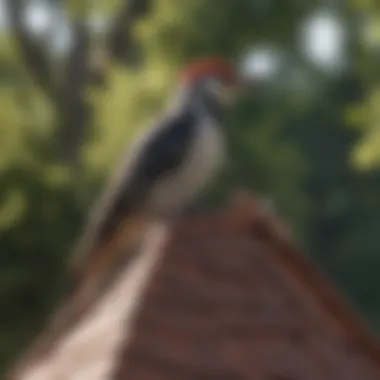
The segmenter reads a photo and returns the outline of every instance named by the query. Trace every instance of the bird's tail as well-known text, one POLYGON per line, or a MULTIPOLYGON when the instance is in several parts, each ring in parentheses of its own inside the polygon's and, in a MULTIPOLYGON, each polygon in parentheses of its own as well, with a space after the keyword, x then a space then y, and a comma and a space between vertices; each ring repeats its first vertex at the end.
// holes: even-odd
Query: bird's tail
POLYGON ((77 252, 79 259, 76 264, 72 269, 73 273, 73 280, 70 291, 66 297, 68 308, 69 319, 79 320, 110 286, 115 278, 125 266, 133 260, 138 253, 142 242, 153 221, 150 217, 142 214, 135 214, 127 218, 118 227, 114 234, 106 241, 92 245, 88 245, 86 250, 77 252))
POLYGON ((95 298, 102 292, 118 273, 120 269, 125 267, 135 256, 139 251, 140 246, 144 239, 147 232, 153 221, 152 219, 144 215, 140 214, 124 220, 110 240, 107 241, 93 247, 87 252, 81 252, 82 258, 78 266, 73 268, 76 279, 71 293, 73 297, 77 298, 77 302, 84 304, 91 302, 95 298))

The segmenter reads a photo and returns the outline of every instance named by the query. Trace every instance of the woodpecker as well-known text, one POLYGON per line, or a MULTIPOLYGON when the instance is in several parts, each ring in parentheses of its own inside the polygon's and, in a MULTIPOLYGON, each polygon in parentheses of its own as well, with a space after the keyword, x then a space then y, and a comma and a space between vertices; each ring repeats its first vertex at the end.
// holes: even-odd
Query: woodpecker
POLYGON ((132 148, 132 153, 121 167, 120 173, 109 194, 113 193, 110 207, 98 223, 97 232, 97 239, 107 239, 114 233, 115 229, 127 216, 139 211, 159 217, 170 217, 181 212, 191 201, 213 178, 221 167, 225 154, 225 145, 223 131, 221 125, 224 110, 233 102, 233 92, 238 84, 233 66, 223 60, 209 59, 195 63, 185 70, 181 77, 180 85, 169 108, 165 111, 160 119, 132 148))
POLYGON ((184 69, 180 76, 179 85, 168 108, 164 111, 158 123, 154 125, 136 142, 110 185, 91 218, 80 245, 80 251, 77 255, 77 280, 84 276, 83 270, 91 271, 97 260, 100 271, 109 253, 105 253, 105 246, 110 251, 109 244, 113 244, 112 250, 117 250, 117 234, 124 236, 129 232, 132 234, 142 216, 170 219, 180 214, 215 177, 222 167, 226 154, 225 140, 222 126, 224 113, 234 102, 244 81, 234 64, 224 59, 212 57, 199 60, 192 63, 184 69))

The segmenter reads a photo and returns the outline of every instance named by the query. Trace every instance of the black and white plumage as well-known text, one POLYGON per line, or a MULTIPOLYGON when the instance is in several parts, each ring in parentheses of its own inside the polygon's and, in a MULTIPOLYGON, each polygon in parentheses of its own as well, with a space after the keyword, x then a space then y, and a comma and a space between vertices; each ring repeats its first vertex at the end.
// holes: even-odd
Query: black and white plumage
POLYGON ((96 229, 97 239, 108 238, 113 232, 116 226, 129 214, 138 211, 142 211, 156 217, 169 217, 181 211, 207 184, 221 168, 225 154, 225 144, 223 131, 220 122, 221 110, 212 104, 211 99, 207 99, 207 93, 197 95, 187 94, 180 105, 169 113, 161 122, 156 125, 132 148, 132 152, 127 159, 107 192, 103 212, 99 217, 96 229))
MULTIPOLYGON (((156 125, 152 128, 132 147, 132 151, 121 167, 95 212, 80 245, 79 267, 91 267, 90 263, 98 254, 96 248, 104 246, 113 239, 119 228, 128 221, 132 223, 136 215, 146 215, 156 218, 168 218, 178 215, 215 177, 222 165, 225 157, 225 144, 222 123, 224 111, 231 101, 231 93, 237 84, 232 67, 223 61, 212 60, 198 63, 188 69, 188 76, 175 96, 174 103, 156 125)), ((77 277, 83 277, 83 273, 79 269, 77 277)))

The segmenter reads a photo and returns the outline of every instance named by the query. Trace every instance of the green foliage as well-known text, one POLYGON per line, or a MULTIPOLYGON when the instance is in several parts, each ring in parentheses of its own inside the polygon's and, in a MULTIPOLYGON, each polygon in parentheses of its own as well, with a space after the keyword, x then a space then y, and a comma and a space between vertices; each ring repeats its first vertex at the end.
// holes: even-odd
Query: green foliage
POLYGON ((55 162, 53 151, 52 127, 54 119, 54 114, 49 103, 33 85, 22 66, 22 62, 14 59, 14 51, 8 40, 3 40, 5 44, 0 44, 2 53, 0 57, 0 78, 3 72, 13 73, 13 79, 0 83, 0 123, 1 127, 0 158, 0 298, 1 305, 0 322, 0 363, 1 367, 20 350, 21 346, 35 333, 55 300, 61 284, 60 277, 72 240, 77 233, 84 207, 77 200, 65 168, 60 168, 55 162))
POLYGON ((355 109, 356 112, 351 114, 351 119, 350 120, 353 125, 361 127, 365 132, 360 142, 356 148, 353 155, 354 162, 357 166, 363 169, 369 169, 375 166, 380 166, 380 160, 379 148, 380 144, 380 89, 375 89, 370 94, 369 98, 360 106, 355 109))
POLYGON ((36 329, 52 305, 61 284, 59 280, 71 242, 80 224, 81 208, 75 201, 72 190, 64 181, 56 182, 47 177, 43 170, 23 164, 14 164, 1 174, 0 178, 1 190, 1 242, 0 299, 3 306, 0 316, 0 334, 2 338, 0 349, 1 362, 15 354, 21 345, 36 329))
POLYGON ((379 152, 380 136, 380 79, 379 62, 380 40, 380 10, 378 2, 370 0, 352 0, 352 4, 355 10, 360 11, 363 17, 364 22, 361 30, 362 38, 359 45, 362 55, 358 60, 358 70, 367 88, 367 95, 355 109, 354 112, 349 113, 351 125, 361 129, 364 133, 355 149, 353 156, 353 161, 355 165, 361 169, 369 170, 380 167, 380 156, 379 152))
MULTIPOLYGON (((0 310, 0 366, 8 361, 38 329, 57 297, 61 284, 61 274, 75 236, 79 233, 84 214, 110 170, 118 160, 124 147, 154 119, 156 111, 163 105, 176 82, 176 74, 183 63, 201 55, 217 54, 229 57, 239 57, 246 48, 268 43, 283 49, 289 57, 281 75, 267 92, 259 88, 249 96, 231 113, 227 127, 230 144, 230 162, 219 182, 205 197, 205 204, 219 203, 234 187, 242 185, 273 198, 280 212, 293 226, 302 245, 308 250, 315 261, 339 284, 374 327, 379 327, 380 303, 376 293, 380 285, 378 277, 380 243, 377 236, 380 228, 380 173, 376 171, 360 172, 353 166, 352 151, 359 163, 373 162, 378 151, 379 96, 377 90, 367 85, 377 74, 371 71, 363 73, 363 67, 372 67, 374 62, 362 48, 351 49, 350 61, 366 64, 354 66, 352 72, 331 78, 307 65, 301 58, 296 39, 300 25, 319 1, 186 0, 163 0, 154 2, 152 14, 133 28, 144 59, 138 67, 126 68, 111 62, 107 68, 105 87, 92 87, 85 93, 93 107, 92 137, 88 138, 82 150, 85 198, 78 196, 77 189, 66 168, 57 164, 55 150, 58 137, 55 128, 59 115, 32 81, 15 50, 11 36, 0 37, 0 310), (305 73, 307 91, 297 90, 292 75, 294 71, 305 73), (364 142, 358 149, 357 141, 364 142)), ((121 3, 116 1, 97 2, 97 10, 108 17, 121 3)), ((72 0, 70 11, 73 17, 82 16, 87 2, 72 0)), ((355 2, 365 14, 370 13, 369 1, 355 2)), ((342 17, 352 17, 345 7, 341 11, 342 17)), ((354 40, 353 46, 360 45, 360 40, 354 40)))

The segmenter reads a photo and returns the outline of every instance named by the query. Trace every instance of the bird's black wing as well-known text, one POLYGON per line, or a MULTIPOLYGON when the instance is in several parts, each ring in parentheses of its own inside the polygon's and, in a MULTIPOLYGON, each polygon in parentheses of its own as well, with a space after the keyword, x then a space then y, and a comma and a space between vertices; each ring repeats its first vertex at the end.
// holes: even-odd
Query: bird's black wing
POLYGON ((164 126, 164 128, 160 128, 159 132, 149 140, 141 150, 141 155, 135 170, 135 179, 137 182, 142 181, 148 182, 150 185, 173 172, 182 164, 188 152, 194 136, 196 125, 195 117, 192 113, 188 112, 180 115, 167 122, 164 126))
POLYGON ((106 192, 104 197, 96 211, 87 233, 87 240, 91 240, 91 245, 100 243, 110 238, 119 224, 131 213, 141 205, 155 182, 169 175, 181 166, 191 145, 194 134, 196 121, 194 115, 190 112, 184 112, 179 115, 166 120, 156 127, 148 138, 141 145, 138 149, 132 165, 126 163, 124 173, 122 168, 121 174, 106 192))

